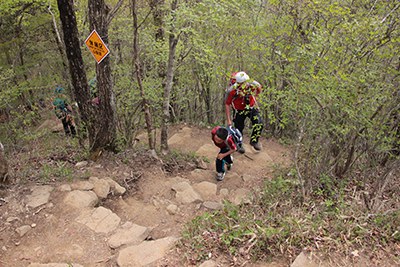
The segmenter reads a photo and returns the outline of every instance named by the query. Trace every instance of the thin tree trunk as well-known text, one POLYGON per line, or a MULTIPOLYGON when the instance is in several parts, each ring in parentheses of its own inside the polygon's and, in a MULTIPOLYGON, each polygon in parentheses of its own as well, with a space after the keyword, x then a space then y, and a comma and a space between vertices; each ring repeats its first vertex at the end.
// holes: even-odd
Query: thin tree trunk
MULTIPOLYGON (((170 97, 173 81, 175 66, 175 58, 176 48, 179 40, 180 34, 177 36, 175 36, 175 28, 172 23, 171 29, 169 37, 169 53, 166 79, 164 91, 164 95, 163 110, 161 126, 161 152, 165 154, 169 152, 168 139, 168 131, 170 116, 169 110, 170 102, 170 97)), ((178 0, 173 0, 171 4, 171 12, 174 12, 177 8, 178 0)))
POLYGON ((151 122, 150 111, 147 99, 146 98, 142 84, 141 78, 141 74, 139 66, 138 51, 138 26, 136 8, 136 0, 132 0, 133 17, 134 25, 134 47, 133 45, 134 52, 134 63, 137 77, 138 83, 140 89, 145 115, 145 119, 147 128, 148 138, 148 142, 150 150, 154 151, 155 147, 154 137, 153 132, 153 127, 151 122))

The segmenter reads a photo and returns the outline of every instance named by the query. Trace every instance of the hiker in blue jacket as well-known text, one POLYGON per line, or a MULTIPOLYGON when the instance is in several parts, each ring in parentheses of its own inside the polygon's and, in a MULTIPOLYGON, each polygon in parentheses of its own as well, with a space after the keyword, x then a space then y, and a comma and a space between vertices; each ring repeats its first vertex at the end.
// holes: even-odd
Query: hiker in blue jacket
POLYGON ((75 125, 73 121, 72 112, 72 107, 68 104, 67 99, 65 93, 65 89, 60 87, 57 87, 53 93, 54 97, 53 105, 54 111, 58 119, 60 119, 62 122, 65 134, 68 136, 72 135, 74 137, 76 136, 76 132, 75 125))

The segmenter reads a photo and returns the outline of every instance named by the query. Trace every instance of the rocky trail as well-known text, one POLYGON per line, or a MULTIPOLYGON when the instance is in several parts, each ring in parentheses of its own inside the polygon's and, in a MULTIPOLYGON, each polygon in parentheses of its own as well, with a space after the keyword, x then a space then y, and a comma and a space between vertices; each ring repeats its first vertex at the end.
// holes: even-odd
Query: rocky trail
MULTIPOLYGON (((0 266, 5 267, 62 267, 72 266, 99 267, 120 266, 184 266, 170 252, 181 235, 184 224, 192 218, 207 211, 222 209, 222 200, 227 200, 231 203, 251 202, 254 188, 263 184, 263 180, 267 178, 274 165, 289 163, 290 150, 274 140, 261 139, 262 151, 256 151, 247 144, 245 154, 235 153, 232 169, 228 171, 223 181, 218 182, 215 178, 215 158, 219 150, 211 141, 211 128, 193 127, 189 125, 170 126, 169 147, 178 151, 195 152, 209 161, 200 161, 190 170, 184 170, 173 176, 161 168, 160 159, 148 153, 133 164, 115 160, 109 160, 106 153, 96 162, 89 160, 76 163, 74 167, 82 178, 38 184, 28 184, 10 189, 1 201, 0 236, 0 266)), ((232 266, 222 256, 200 266, 232 266)), ((289 260, 268 263, 250 264, 244 266, 289 266, 289 260)), ((143 135, 138 137, 139 143, 147 138, 143 135)), ((248 136, 243 139, 248 144, 248 136)))

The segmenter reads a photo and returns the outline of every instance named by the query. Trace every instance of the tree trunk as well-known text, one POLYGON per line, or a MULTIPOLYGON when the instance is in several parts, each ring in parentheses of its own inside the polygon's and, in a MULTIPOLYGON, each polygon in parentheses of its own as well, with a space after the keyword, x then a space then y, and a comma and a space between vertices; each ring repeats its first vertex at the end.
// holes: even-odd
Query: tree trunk
MULTIPOLYGON (((65 82, 68 84, 66 89, 68 94, 71 98, 71 102, 76 102, 75 95, 73 94, 71 81, 69 78, 67 59, 67 58, 63 44, 59 33, 54 14, 51 10, 51 1, 49 1, 49 3, 48 12, 51 14, 53 21, 55 40, 59 52, 62 59, 62 69, 61 74, 65 82)), ((77 127, 79 142, 82 147, 84 147, 84 143, 81 124, 81 119, 75 108, 72 109, 72 113, 74 120, 74 121, 77 127)))
POLYGON ((138 47, 137 43, 138 37, 138 25, 137 21, 136 4, 136 0, 132 0, 132 4, 134 25, 134 61, 136 73, 137 78, 141 94, 145 115, 145 119, 147 128, 148 138, 148 142, 150 150, 154 151, 155 147, 154 140, 155 138, 153 134, 153 127, 151 122, 150 113, 148 102, 145 95, 141 80, 141 75, 139 66, 138 47))
POLYGON ((89 143, 92 148, 96 137, 96 125, 95 108, 92 102, 90 92, 88 85, 82 56, 80 46, 78 35, 78 31, 73 2, 72 0, 57 0, 58 7, 62 24, 66 53, 69 63, 69 69, 73 87, 73 95, 77 101, 83 122, 86 124, 89 135, 89 143))
MULTIPOLYGON (((169 152, 168 139, 168 129, 170 117, 169 109, 170 103, 170 97, 173 81, 175 66, 175 57, 176 49, 179 39, 180 35, 175 36, 175 28, 172 22, 171 26, 169 38, 169 54, 166 79, 164 91, 164 95, 163 110, 161 126, 161 152, 165 154, 169 152)), ((173 0, 171 4, 171 12, 174 12, 177 8, 178 0, 173 0)))
MULTIPOLYGON (((99 123, 100 123, 95 141, 92 147, 92 151, 96 151, 103 148, 114 152, 116 151, 116 105, 111 76, 111 71, 110 56, 106 56, 100 63, 96 65, 97 80, 97 84, 99 95, 98 99, 99 101, 99 108, 97 116, 100 118, 99 123)), ((96 30, 107 47, 109 43, 108 32, 110 21, 107 16, 110 14, 110 8, 105 4, 104 0, 88 0, 89 11, 90 31, 96 30)))

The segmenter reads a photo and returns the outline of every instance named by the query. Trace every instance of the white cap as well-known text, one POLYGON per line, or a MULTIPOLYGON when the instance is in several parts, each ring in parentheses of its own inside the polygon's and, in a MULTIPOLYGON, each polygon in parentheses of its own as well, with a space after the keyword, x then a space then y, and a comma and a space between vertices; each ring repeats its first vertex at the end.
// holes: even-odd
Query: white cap
POLYGON ((237 83, 242 83, 246 81, 249 81, 250 80, 248 75, 245 72, 241 71, 243 72, 238 72, 235 77, 237 83))

